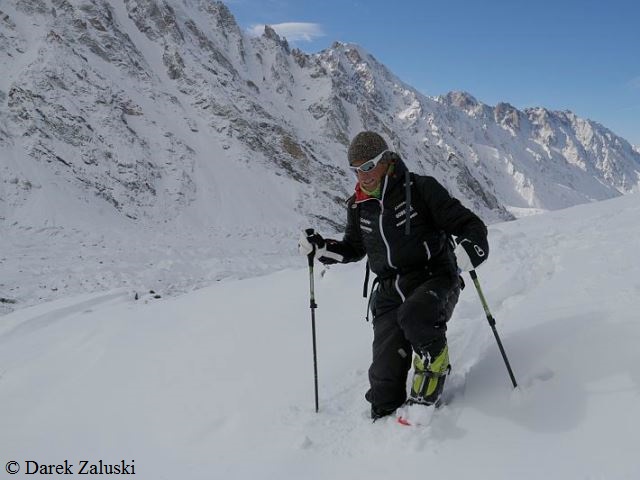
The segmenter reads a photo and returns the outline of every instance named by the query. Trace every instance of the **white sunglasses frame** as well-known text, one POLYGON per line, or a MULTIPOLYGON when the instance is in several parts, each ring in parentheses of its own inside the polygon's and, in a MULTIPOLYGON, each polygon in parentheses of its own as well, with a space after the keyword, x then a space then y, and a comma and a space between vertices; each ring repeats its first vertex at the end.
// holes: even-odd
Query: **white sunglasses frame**
POLYGON ((367 173, 371 171, 376 167, 386 154, 390 152, 390 150, 385 150, 375 157, 369 160, 358 166, 351 166, 349 167, 353 172, 357 174, 358 172, 367 173), (361 168, 369 164, 373 164, 372 167, 365 170, 361 168))

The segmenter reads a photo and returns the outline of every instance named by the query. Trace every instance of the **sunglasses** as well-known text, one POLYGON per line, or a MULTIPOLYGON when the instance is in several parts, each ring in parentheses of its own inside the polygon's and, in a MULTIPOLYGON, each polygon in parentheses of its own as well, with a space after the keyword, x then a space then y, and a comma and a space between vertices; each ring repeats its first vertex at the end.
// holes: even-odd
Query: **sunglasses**
POLYGON ((361 172, 367 173, 374 169, 378 164, 385 156, 390 150, 385 150, 377 156, 367 161, 361 165, 357 166, 350 166, 350 168, 354 173, 361 172))

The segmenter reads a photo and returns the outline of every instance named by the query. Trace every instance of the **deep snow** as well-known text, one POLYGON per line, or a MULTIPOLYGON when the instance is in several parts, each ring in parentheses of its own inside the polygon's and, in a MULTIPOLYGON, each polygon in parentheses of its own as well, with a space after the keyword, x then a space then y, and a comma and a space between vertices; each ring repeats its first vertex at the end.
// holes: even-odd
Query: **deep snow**
MULTIPOLYGON (((390 420, 371 424, 365 399, 372 327, 364 321, 365 305, 361 296, 363 264, 316 269, 320 412, 314 413, 310 318, 306 259, 298 259, 300 267, 249 279, 219 281, 208 287, 176 297, 156 299, 147 294, 135 302, 127 289, 76 296, 23 309, 0 318, 0 462, 33 460, 46 464, 100 459, 112 463, 134 460, 139 478, 309 479, 361 478, 534 479, 639 479, 640 369, 637 347, 640 336, 640 253, 635 244, 640 233, 640 195, 620 198, 490 226, 491 257, 478 273, 521 388, 514 391, 470 280, 448 328, 453 372, 446 387, 454 399, 434 415, 429 426, 419 429, 402 427, 390 420)), ((107 245, 105 255, 119 256, 117 249, 107 245)))

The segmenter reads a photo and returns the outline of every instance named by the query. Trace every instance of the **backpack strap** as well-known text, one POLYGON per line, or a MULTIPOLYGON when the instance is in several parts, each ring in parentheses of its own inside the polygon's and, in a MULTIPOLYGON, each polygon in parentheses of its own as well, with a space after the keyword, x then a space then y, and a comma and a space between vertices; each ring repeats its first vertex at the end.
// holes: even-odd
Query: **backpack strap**
MULTIPOLYGON (((405 189, 410 192, 406 196, 407 206, 408 210, 411 206, 423 219, 428 219, 431 217, 429 212, 425 207, 424 202, 416 183, 416 176, 412 171, 409 174, 408 188, 405 189)), ((407 219, 409 216, 407 213, 407 219)))
POLYGON ((370 272, 369 264, 367 259, 365 270, 365 276, 363 288, 363 297, 366 298, 367 296, 368 291, 368 287, 370 272))
MULTIPOLYGON (((363 297, 366 298, 369 296, 369 300, 367 302, 365 319, 368 323, 369 319, 369 314, 371 307, 372 294, 373 290, 376 286, 379 281, 378 277, 375 278, 371 287, 371 291, 368 291, 370 273, 370 269, 368 259, 367 260, 365 266, 365 275, 363 287, 363 297)), ((359 205, 357 208, 359 209, 359 205)))
MULTIPOLYGON (((363 286, 363 298, 367 298, 368 294, 368 290, 370 273, 370 269, 369 264, 367 259, 365 266, 365 274, 363 286)), ((357 219, 358 217, 357 225, 361 237, 362 233, 360 226, 360 206, 357 204, 353 204, 351 207, 357 209, 357 219)), ((367 308, 366 319, 368 322, 368 318, 370 303, 370 299, 367 303, 367 308)), ((372 288, 372 290, 375 285, 375 281, 372 288)))
POLYGON ((410 235, 410 222, 411 206, 412 192, 415 188, 413 181, 413 174, 406 170, 405 173, 405 216, 406 220, 405 225, 405 235, 410 235))

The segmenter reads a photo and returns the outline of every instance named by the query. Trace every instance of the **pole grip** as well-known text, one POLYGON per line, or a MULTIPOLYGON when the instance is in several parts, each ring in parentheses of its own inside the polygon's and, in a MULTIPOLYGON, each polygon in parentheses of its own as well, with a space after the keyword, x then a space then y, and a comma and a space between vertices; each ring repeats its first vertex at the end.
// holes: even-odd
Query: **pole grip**
POLYGON ((313 262, 315 251, 308 255, 309 276, 310 286, 310 308, 313 309, 317 308, 317 305, 315 301, 314 282, 314 262, 313 262))

